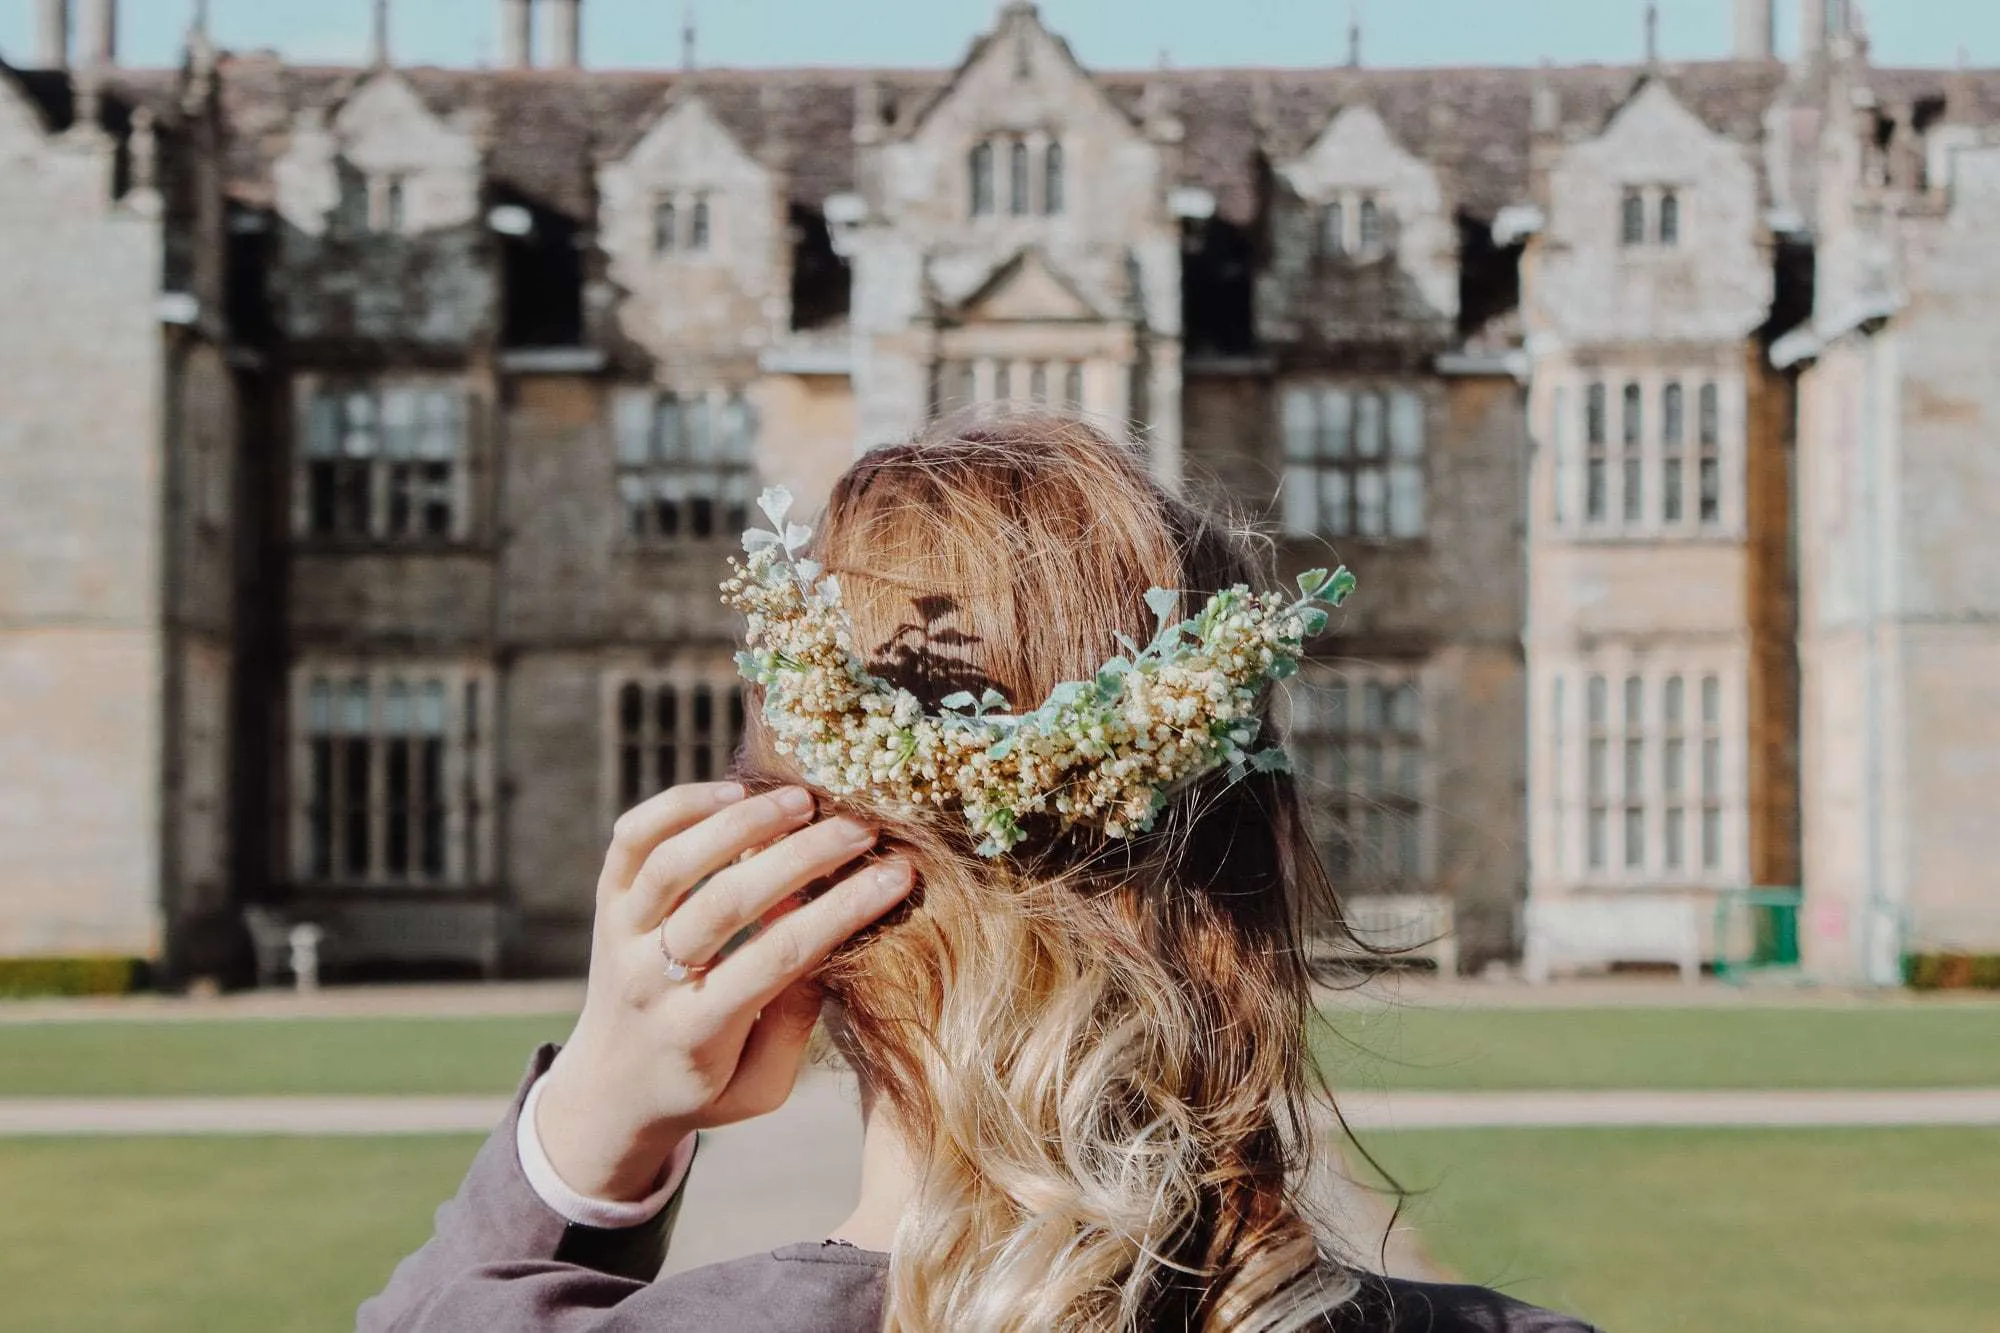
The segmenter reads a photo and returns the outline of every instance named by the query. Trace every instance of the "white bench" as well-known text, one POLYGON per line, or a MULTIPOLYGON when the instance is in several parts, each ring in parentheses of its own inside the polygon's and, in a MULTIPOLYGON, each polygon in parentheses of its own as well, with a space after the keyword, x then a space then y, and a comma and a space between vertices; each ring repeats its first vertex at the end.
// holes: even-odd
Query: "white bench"
POLYGON ((1658 895, 1629 896, 1531 900, 1526 907, 1525 975, 1531 982, 1546 983, 1558 968, 1608 967, 1618 963, 1667 963, 1678 967, 1683 981, 1691 985, 1699 979, 1702 964, 1699 910, 1693 899, 1658 895))
MULTIPOLYGON (((1442 978, 1456 976, 1458 967, 1453 901, 1445 895, 1406 895, 1365 895, 1341 899, 1341 910, 1352 933, 1361 944, 1386 955, 1379 961, 1429 960, 1442 978)), ((1365 961, 1371 956, 1363 953, 1357 961, 1365 961)))

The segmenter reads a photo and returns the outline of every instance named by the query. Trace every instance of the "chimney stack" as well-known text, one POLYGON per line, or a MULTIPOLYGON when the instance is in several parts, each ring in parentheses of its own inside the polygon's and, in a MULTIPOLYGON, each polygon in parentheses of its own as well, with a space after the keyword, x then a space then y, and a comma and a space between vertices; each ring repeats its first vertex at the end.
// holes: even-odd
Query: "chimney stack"
POLYGON ((504 69, 525 69, 532 65, 532 23, 531 0, 500 0, 501 32, 501 64, 504 69))
POLYGON ((37 67, 45 69, 66 69, 69 63, 69 0, 37 0, 37 67))
POLYGON ((1363 62, 1363 19, 1362 0, 1351 0, 1347 63, 1350 68, 1360 68, 1363 62))
POLYGON ((374 0, 372 18, 370 61, 372 67, 381 68, 391 64, 390 13, 389 0, 374 0))
POLYGON ((1775 56, 1775 16, 1773 0, 1735 0, 1734 12, 1735 24, 1734 55, 1736 59, 1748 61, 1769 61, 1775 56))
POLYGON ((548 67, 575 70, 581 62, 582 0, 542 0, 546 15, 545 44, 548 67))
POLYGON ((117 0, 83 0, 79 29, 79 63, 89 66, 109 67, 117 64, 117 0))

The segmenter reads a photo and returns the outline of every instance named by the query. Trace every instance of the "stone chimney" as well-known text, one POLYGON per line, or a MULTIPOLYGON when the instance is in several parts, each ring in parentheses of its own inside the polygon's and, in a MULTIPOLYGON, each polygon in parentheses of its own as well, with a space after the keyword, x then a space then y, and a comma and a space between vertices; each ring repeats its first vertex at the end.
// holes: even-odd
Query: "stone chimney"
POLYGON ((577 69, 581 63, 582 17, 582 0, 542 0, 545 17, 545 47, 548 67, 564 69, 577 69))
POLYGON ((65 69, 69 63, 69 0, 37 0, 37 67, 47 69, 65 69))
POLYGON ((499 0, 501 35, 501 66, 508 69, 524 69, 532 66, 532 23, 531 0, 499 0))
POLYGON ((1736 59, 1748 61, 1767 61, 1773 58, 1775 51, 1775 16, 1773 0, 1734 0, 1734 42, 1733 53, 1736 59))
POLYGON ((373 0, 370 54, 370 66, 378 68, 388 67, 392 62, 392 52, 390 36, 390 0, 373 0))
POLYGON ((117 0, 82 0, 79 28, 79 64, 108 67, 117 64, 117 0))

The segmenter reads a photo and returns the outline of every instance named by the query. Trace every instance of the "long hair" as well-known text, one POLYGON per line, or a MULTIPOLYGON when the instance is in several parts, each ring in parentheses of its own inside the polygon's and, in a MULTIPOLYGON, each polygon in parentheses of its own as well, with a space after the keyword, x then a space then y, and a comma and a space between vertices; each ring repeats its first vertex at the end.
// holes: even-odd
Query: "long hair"
MULTIPOLYGON (((1302 1194, 1320 1084, 1305 1047, 1314 983, 1305 947, 1309 926, 1323 937, 1339 918, 1287 775, 1256 775, 1232 786, 1219 774, 1177 795, 1151 834, 1129 841, 1047 830, 999 860, 979 858, 957 812, 916 815, 822 798, 881 824, 885 843, 915 863, 918 886, 908 905, 840 951, 823 970, 833 1040, 909 1142, 918 1175, 915 1197, 895 1236, 888 1280, 887 1330, 1282 1332, 1312 1326, 1355 1290, 1350 1272, 1323 1244, 1302 1194)), ((1071 418, 1038 414, 946 422, 910 443, 865 455, 836 484, 814 553, 839 577, 863 658, 932 707, 958 690, 996 688, 1022 709, 1116 655, 1115 632, 1146 640, 1154 623, 1143 597, 1154 586, 1182 591, 1188 612, 1220 587, 1271 587, 1252 542, 1160 488, 1137 455, 1071 418)), ((770 781, 802 779, 753 722, 745 769, 770 781)))

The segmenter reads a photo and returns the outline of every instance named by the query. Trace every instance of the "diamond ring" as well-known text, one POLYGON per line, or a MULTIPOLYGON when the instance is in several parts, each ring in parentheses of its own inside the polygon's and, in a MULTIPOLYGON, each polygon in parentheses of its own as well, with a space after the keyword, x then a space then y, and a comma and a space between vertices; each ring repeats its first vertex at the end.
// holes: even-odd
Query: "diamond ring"
POLYGON ((658 932, 659 948, 664 960, 663 975, 669 983, 679 984, 701 977, 708 969, 708 965, 691 965, 674 956, 667 944, 665 936, 665 924, 663 920, 658 932))

